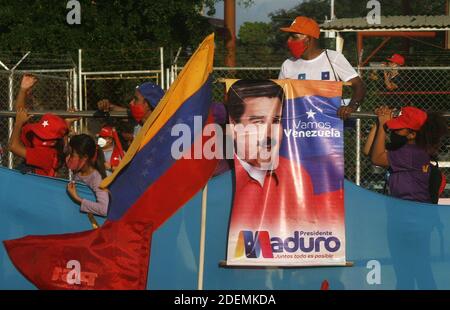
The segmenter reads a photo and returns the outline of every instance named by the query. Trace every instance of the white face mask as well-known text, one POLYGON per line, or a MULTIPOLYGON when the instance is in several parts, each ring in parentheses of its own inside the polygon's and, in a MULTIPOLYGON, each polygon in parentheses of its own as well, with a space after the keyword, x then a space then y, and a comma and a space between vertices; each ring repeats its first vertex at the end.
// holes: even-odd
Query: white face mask
POLYGON ((97 145, 101 148, 105 147, 107 143, 107 140, 101 137, 99 137, 97 141, 97 145))

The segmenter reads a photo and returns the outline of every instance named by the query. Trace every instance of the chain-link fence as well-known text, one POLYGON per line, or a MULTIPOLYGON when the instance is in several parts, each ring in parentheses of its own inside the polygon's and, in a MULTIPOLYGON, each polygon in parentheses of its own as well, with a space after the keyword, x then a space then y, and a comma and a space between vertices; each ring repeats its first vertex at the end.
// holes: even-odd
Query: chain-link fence
MULTIPOLYGON (((20 87, 21 80, 24 73, 32 73, 38 78, 38 82, 33 88, 31 94, 27 97, 26 106, 30 111, 59 110, 66 110, 74 106, 74 95, 73 70, 69 69, 65 70, 49 70, 5 71, 0 72, 0 110, 12 110, 15 106, 15 99, 20 87)), ((12 119, 4 118, 0 118, 0 144, 3 148, 7 145, 13 124, 12 119)), ((21 160, 3 151, 3 156, 1 161, 1 165, 13 167, 17 165, 21 160)), ((36 121, 37 118, 32 118, 31 121, 36 121)))
MULTIPOLYGON (((33 88, 31 95, 27 100, 27 106, 30 111, 37 110, 96 110, 98 100, 107 99, 116 104, 126 106, 133 96, 135 87, 144 82, 151 81, 160 85, 169 84, 169 80, 165 81, 164 72, 164 54, 163 47, 136 51, 108 50, 108 56, 101 63, 91 63, 92 53, 98 53, 100 50, 80 50, 79 55, 78 65, 69 57, 46 54, 30 53, 0 53, 0 64, 5 70, 0 72, 0 110, 13 110, 15 106, 14 102, 18 92, 23 73, 31 73, 38 77, 38 82, 33 88), (134 69, 132 71, 116 71, 120 68, 134 69), (139 58, 132 57, 131 52, 139 53, 139 58), (110 71, 100 71, 98 65, 105 69, 110 71), (143 70, 144 66, 154 70, 143 70)), ((12 129, 13 119, 2 117, 0 121, 0 165, 12 167, 16 167, 21 160, 8 153, 6 148, 12 129)), ((84 119, 74 124, 75 132, 85 132, 95 136, 103 122, 98 119, 84 119)))
MULTIPOLYGON (((82 72, 80 91, 75 69, 53 70, 35 70, 39 80, 28 103, 34 110, 64 110, 68 108, 77 107, 86 110, 94 110, 98 101, 105 98, 116 104, 126 105, 133 95, 133 88, 146 81, 151 81, 161 85, 165 80, 166 87, 175 80, 177 73, 183 68, 172 67, 165 72, 159 66, 156 70, 100 72, 82 72)), ((388 87, 384 75, 392 75, 392 70, 380 66, 359 68, 359 72, 367 87, 367 95, 362 107, 362 111, 372 111, 377 107, 384 104, 397 108, 407 105, 413 105, 429 111, 450 111, 450 67, 416 67, 398 68, 393 79, 395 87, 388 87)), ((383 170, 373 166, 368 158, 361 153, 369 131, 374 121, 369 119, 363 119, 356 121, 350 121, 345 131, 345 177, 371 190, 382 192, 385 183, 383 170)), ((220 78, 277 79, 280 67, 238 67, 234 68, 222 67, 214 67, 213 80, 217 82, 220 78)), ((9 110, 14 104, 23 71, 2 71, 0 75, 0 110, 9 110)), ((0 154, 7 143, 12 124, 7 118, 0 118, 0 154)), ((439 157, 446 175, 450 177, 450 141, 446 141, 439 157)), ((224 84, 216 82, 213 86, 213 101, 222 103, 224 95, 224 84)), ((93 120, 83 124, 88 125, 83 130, 95 135, 101 125, 101 121, 93 120)), ((347 86, 344 90, 344 97, 349 98, 351 94, 351 88, 347 86)), ((7 165, 9 159, 3 151, 2 165, 7 165)), ((445 196, 450 198, 450 186, 447 186, 445 196)))
MULTIPOLYGON (((395 71, 382 67, 368 67, 360 69, 360 74, 367 87, 367 94, 362 110, 371 111, 384 104, 397 109, 407 105, 415 106, 428 111, 450 111, 450 67, 419 67, 399 68, 395 71)), ((346 177, 353 181, 359 181, 361 186, 375 191, 382 192, 385 184, 385 173, 384 169, 373 166, 367 156, 363 155, 362 150, 374 121, 367 119, 363 119, 358 122, 358 127, 346 131, 346 147, 345 151, 346 165, 346 177), (358 130, 359 134, 359 146, 354 142, 358 140, 358 130)), ((450 176, 450 140, 446 139, 439 155, 442 168, 447 176, 450 176)), ((450 198, 450 186, 447 186, 444 196, 450 198)))

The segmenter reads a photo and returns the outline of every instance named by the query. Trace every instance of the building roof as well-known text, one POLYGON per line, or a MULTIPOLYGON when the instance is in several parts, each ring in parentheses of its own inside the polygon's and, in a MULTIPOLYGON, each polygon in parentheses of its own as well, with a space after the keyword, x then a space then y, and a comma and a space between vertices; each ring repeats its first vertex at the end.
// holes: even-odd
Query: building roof
POLYGON ((435 31, 450 30, 450 16, 445 15, 435 16, 422 16, 381 16, 381 24, 369 24, 366 17, 361 18, 345 18, 335 19, 331 21, 328 21, 320 25, 322 31, 345 31, 349 32, 356 31, 406 31, 431 30, 435 31))

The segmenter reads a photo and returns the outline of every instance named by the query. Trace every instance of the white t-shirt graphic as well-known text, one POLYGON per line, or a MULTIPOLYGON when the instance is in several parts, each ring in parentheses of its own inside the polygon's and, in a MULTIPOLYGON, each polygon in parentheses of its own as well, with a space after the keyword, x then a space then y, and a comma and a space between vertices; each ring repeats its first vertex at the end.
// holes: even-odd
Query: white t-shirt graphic
POLYGON ((329 61, 324 50, 320 55, 313 59, 309 60, 290 58, 283 62, 278 79, 288 79, 311 80, 325 80, 336 81, 333 70, 333 68, 338 80, 346 82, 358 76, 357 72, 355 70, 344 56, 343 54, 332 50, 327 50, 329 61), (330 60, 333 66, 332 70, 330 60))

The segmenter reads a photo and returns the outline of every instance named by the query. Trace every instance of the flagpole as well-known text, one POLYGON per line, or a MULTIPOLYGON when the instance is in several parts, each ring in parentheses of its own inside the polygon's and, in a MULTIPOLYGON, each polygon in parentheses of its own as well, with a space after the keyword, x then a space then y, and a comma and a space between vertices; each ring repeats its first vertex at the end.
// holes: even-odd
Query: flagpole
POLYGON ((202 205, 201 226, 200 247, 199 263, 198 282, 198 290, 203 290, 203 285, 204 263, 205 246, 206 228, 206 222, 207 200, 207 185, 205 185, 205 186, 202 193, 202 205))

